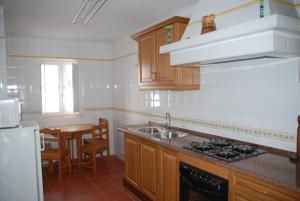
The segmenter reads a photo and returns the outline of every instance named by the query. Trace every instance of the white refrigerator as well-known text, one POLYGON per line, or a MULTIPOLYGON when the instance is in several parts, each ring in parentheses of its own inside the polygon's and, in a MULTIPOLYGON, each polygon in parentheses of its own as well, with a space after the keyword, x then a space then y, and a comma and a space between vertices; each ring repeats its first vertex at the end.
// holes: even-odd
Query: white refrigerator
POLYGON ((43 190, 42 171, 41 160, 41 138, 43 140, 43 136, 41 137, 39 133, 39 127, 37 123, 33 121, 23 122, 16 128, 0 128, 0 201, 44 201, 43 190))

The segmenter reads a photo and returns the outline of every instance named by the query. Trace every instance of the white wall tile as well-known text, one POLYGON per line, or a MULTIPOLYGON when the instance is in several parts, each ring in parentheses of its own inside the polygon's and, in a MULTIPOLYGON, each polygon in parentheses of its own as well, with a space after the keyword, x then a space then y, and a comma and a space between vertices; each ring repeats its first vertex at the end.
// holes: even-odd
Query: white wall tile
POLYGON ((274 89, 274 105, 281 108, 286 108, 295 109, 298 111, 300 111, 300 83, 293 85, 286 85, 276 86, 274 89))
POLYGON ((15 37, 10 37, 8 40, 8 51, 10 54, 25 55, 41 56, 64 57, 72 57, 95 58, 99 58, 108 59, 112 58, 111 45, 105 43, 83 42, 79 41, 56 39, 43 39, 37 38, 15 37))
POLYGON ((1 5, 0 8, 0 36, 5 36, 5 29, 4 14, 4 9, 1 5))
MULTIPOLYGON (((6 98, 7 96, 6 83, 7 85, 7 79, 6 60, 6 40, 4 39, 0 39, 0 99, 2 98, 6 98)), ((4 11, 3 7, 0 6, 0 37, 5 37, 5 32, 4 15, 4 11)))

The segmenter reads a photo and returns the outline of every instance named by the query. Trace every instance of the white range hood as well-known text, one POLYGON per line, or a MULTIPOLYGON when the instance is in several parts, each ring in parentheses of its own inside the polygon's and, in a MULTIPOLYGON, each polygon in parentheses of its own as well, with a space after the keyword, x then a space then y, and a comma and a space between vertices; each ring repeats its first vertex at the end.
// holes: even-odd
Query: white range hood
POLYGON ((160 47, 160 54, 170 53, 171 61, 171 65, 188 64, 209 64, 252 59, 267 58, 277 58, 300 57, 300 21, 299 19, 277 14, 273 14, 261 19, 254 20, 239 24, 230 26, 207 34, 196 36, 167 45, 160 47))

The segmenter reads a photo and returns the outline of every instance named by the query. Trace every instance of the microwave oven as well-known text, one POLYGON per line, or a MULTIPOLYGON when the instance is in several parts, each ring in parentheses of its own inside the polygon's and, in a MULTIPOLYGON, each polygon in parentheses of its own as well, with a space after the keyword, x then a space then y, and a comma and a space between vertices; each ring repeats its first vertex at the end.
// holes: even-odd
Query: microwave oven
POLYGON ((21 119, 21 107, 19 99, 15 98, 16 99, 0 99, 0 128, 10 128, 19 126, 21 119))

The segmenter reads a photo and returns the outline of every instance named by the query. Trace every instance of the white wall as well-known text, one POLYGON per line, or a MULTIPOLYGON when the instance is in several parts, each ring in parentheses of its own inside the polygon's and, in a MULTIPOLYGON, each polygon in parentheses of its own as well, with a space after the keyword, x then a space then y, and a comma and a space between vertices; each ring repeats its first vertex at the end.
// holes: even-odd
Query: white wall
POLYGON ((4 16, 4 11, 2 7, 0 7, 0 99, 6 97, 6 82, 7 78, 6 73, 6 44, 5 35, 4 16))
MULTIPOLYGON (((231 64, 202 67, 200 78, 200 90, 179 92, 175 91, 138 91, 138 56, 135 54, 113 62, 113 106, 121 109, 114 112, 114 119, 115 133, 117 127, 127 124, 142 123, 152 120, 165 123, 163 118, 155 117, 156 114, 163 115, 168 112, 178 120, 173 120, 172 124, 184 128, 268 146, 290 151, 296 151, 296 143, 297 117, 300 113, 300 80, 299 75, 300 59, 296 58, 263 65, 249 65, 241 64, 237 67, 230 66, 231 64), (160 106, 153 107, 153 95, 160 96, 160 106)), ((113 50, 114 57, 125 55, 132 52, 137 52, 137 44, 127 36, 114 43, 113 50)), ((123 135, 119 132, 115 143, 118 148, 117 153, 123 155, 123 135)), ((217 8, 209 1, 205 1, 206 8, 217 8)), ((220 27, 226 26, 224 24, 216 24, 220 27)), ((237 14, 231 16, 237 19, 237 14)))
MULTIPOLYGON (((8 97, 19 97, 22 101, 23 120, 36 120, 41 127, 52 125, 64 125, 78 123, 97 123, 100 116, 109 119, 111 130, 113 127, 112 112, 108 108, 112 108, 112 91, 111 87, 112 73, 112 68, 111 61, 78 60, 79 73, 80 95, 81 100, 80 109, 81 112, 79 117, 65 118, 51 118, 42 115, 41 88, 40 70, 41 62, 46 61, 42 57, 90 58, 98 58, 111 59, 111 44, 81 42, 65 40, 26 38, 8 38, 7 43, 8 55, 7 60, 8 88, 12 88, 15 90, 9 90, 8 97)), ((111 148, 113 153, 114 148, 113 143, 111 148)), ((112 133, 111 141, 114 137, 112 133)))

